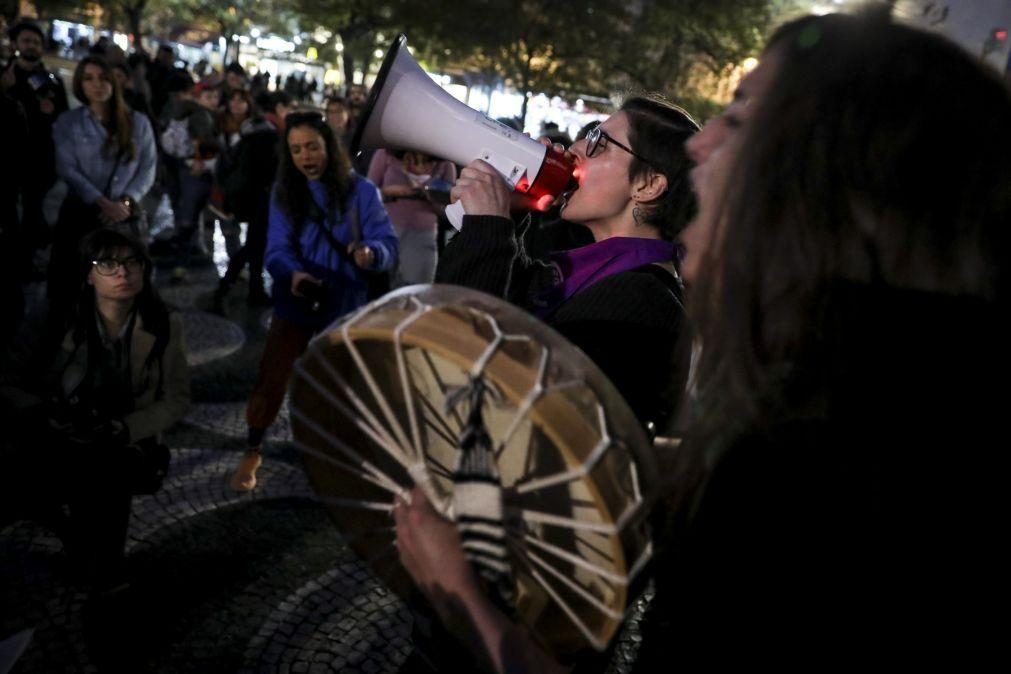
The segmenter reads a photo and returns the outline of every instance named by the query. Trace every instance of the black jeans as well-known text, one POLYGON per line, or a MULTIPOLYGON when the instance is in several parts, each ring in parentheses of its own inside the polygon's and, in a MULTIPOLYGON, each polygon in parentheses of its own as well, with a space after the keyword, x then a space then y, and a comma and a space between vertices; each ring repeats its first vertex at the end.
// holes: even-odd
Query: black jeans
POLYGON ((87 584, 108 585, 117 582, 122 576, 131 504, 130 449, 125 447, 103 447, 37 438, 32 443, 21 441, 18 447, 8 446, 5 450, 3 475, 0 479, 0 509, 3 522, 25 519, 31 519, 53 529, 63 542, 74 576, 87 584))
POLYGON ((244 266, 249 265, 249 286, 252 293, 254 288, 263 289, 263 281, 262 276, 268 229, 267 210, 265 209, 251 216, 248 222, 245 243, 234 255, 230 257, 227 269, 222 279, 224 285, 229 286, 235 282, 244 266))

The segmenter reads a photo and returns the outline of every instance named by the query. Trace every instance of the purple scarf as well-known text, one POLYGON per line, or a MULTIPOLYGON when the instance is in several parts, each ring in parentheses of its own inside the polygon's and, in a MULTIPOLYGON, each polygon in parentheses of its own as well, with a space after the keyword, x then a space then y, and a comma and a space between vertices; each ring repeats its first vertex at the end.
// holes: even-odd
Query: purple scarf
POLYGON ((534 313, 542 318, 551 314, 561 304, 587 287, 607 277, 652 263, 672 261, 675 253, 674 244, 668 241, 631 237, 613 237, 571 250, 552 253, 550 257, 556 280, 554 285, 538 295, 534 301, 534 313))

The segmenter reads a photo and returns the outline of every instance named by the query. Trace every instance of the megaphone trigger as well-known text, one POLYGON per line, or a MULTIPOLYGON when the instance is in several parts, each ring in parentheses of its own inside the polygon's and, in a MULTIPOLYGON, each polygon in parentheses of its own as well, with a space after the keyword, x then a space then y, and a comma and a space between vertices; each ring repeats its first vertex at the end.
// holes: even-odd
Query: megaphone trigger
POLYGON ((461 201, 457 201, 449 204, 445 209, 445 214, 448 221, 457 231, 461 231, 463 217, 467 214, 461 201))
POLYGON ((499 172, 505 180, 511 189, 519 189, 524 192, 529 186, 529 182, 524 179, 527 173, 527 167, 512 160, 506 156, 498 155, 486 149, 481 152, 480 158, 484 160, 499 172))

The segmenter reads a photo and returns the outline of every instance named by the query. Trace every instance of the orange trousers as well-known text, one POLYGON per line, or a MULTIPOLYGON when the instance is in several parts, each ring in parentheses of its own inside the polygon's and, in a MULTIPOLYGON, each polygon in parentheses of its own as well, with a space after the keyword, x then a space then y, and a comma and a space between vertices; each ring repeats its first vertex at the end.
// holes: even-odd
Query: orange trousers
POLYGON ((280 318, 275 314, 271 318, 257 380, 246 408, 246 418, 249 429, 249 447, 260 447, 266 430, 276 419, 284 398, 295 361, 304 351, 315 332, 313 328, 300 326, 280 318))

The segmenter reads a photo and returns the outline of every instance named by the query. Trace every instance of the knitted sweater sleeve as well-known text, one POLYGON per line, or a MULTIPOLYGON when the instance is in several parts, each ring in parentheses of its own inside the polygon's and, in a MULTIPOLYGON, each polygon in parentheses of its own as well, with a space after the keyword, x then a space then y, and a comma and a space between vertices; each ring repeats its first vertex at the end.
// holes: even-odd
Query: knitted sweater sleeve
POLYGON ((535 265, 525 254, 512 219, 496 216, 464 216, 462 229, 445 248, 437 269, 436 282, 461 285, 522 304, 526 294, 526 287, 535 265))

